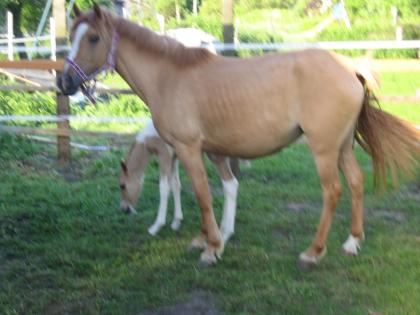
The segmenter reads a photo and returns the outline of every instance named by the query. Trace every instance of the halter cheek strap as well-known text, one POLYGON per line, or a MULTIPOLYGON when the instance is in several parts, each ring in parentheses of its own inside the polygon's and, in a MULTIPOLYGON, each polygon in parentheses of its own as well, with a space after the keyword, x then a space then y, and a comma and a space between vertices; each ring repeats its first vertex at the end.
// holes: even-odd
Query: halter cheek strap
POLYGON ((93 103, 97 103, 93 95, 96 87, 96 78, 100 73, 108 71, 114 71, 116 64, 116 53, 119 41, 119 36, 116 30, 114 30, 112 38, 111 47, 110 51, 109 51, 106 63, 101 67, 96 70, 91 74, 87 75, 83 70, 77 63, 67 57, 66 60, 81 80, 81 92, 93 103))

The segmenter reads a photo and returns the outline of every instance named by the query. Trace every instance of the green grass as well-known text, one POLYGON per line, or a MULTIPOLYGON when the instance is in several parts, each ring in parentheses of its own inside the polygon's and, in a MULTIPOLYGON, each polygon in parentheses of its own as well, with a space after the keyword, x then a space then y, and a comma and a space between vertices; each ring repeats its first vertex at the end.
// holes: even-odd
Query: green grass
POLYGON ((380 94, 387 95, 406 95, 411 96, 415 95, 418 90, 420 90, 420 73, 416 72, 398 72, 400 73, 392 72, 382 72, 379 77, 380 83, 380 94))
MULTIPOLYGON (((380 90, 374 92, 378 95, 407 96, 414 96, 420 88, 420 73, 414 72, 402 72, 398 73, 392 72, 382 72, 380 75, 380 90)), ((399 117, 414 123, 420 125, 420 104, 400 103, 380 103, 381 108, 399 117)))
MULTIPOLYGON (((311 242, 319 218, 321 201, 319 184, 310 153, 305 145, 294 145, 273 156, 252 162, 252 168, 243 170, 240 185, 235 235, 227 245, 223 258, 214 268, 199 268, 198 253, 187 253, 186 248, 199 229, 199 210, 182 171, 184 222, 179 233, 174 233, 166 226, 157 237, 148 236, 146 228, 153 223, 158 202, 158 172, 156 162, 151 163, 147 170, 144 192, 138 204, 140 212, 137 216, 126 216, 118 211, 118 162, 126 152, 116 151, 99 155, 92 155, 75 151, 71 170, 63 172, 56 167, 53 147, 46 147, 1 134, 0 143, 0 314, 138 314, 188 302, 201 291, 214 302, 220 314, 368 314, 369 310, 388 314, 419 314, 420 274, 420 216, 419 197, 420 177, 382 196, 376 196, 372 190, 371 164, 368 157, 356 147, 358 158, 366 176, 365 221, 366 241, 359 257, 346 257, 341 254, 340 247, 349 232, 349 195, 347 191, 343 194, 330 234, 328 254, 318 267, 309 271, 301 271, 296 264, 298 254, 311 242), (290 210, 293 204, 301 206, 301 211, 290 210)), ((216 188, 221 186, 213 168, 209 166, 210 184, 216 188)), ((214 202, 217 218, 221 216, 222 196, 216 193, 214 202)))

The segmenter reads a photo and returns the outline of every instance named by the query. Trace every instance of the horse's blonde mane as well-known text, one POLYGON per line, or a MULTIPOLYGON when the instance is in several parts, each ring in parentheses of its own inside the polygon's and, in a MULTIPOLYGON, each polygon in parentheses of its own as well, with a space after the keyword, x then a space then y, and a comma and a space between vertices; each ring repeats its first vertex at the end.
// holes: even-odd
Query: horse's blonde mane
POLYGON ((169 59, 179 66, 183 67, 187 67, 199 64, 207 61, 214 55, 205 48, 190 48, 185 46, 181 43, 169 37, 157 34, 147 28, 127 20, 115 16, 110 12, 103 9, 101 11, 102 15, 100 19, 91 11, 78 18, 75 22, 72 28, 74 30, 78 24, 85 22, 95 27, 99 27, 101 23, 105 23, 108 29, 113 27, 116 28, 118 33, 121 37, 129 39, 130 42, 135 44, 138 48, 169 59))

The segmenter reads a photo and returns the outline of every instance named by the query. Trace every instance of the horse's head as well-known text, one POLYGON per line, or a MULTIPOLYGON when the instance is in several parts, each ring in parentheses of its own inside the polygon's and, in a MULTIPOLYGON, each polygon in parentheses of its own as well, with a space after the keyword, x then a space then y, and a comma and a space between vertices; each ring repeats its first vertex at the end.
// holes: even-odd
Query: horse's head
POLYGON ((95 3, 93 9, 86 13, 81 12, 79 8, 75 5, 74 10, 75 19, 72 27, 70 36, 71 44, 71 49, 66 61, 62 75, 57 78, 57 85, 64 95, 71 95, 75 93, 84 81, 92 75, 98 72, 107 64, 112 45, 112 36, 114 28, 114 17, 109 13, 103 10, 95 3))
POLYGON ((121 169, 119 178, 120 196, 120 210, 125 213, 130 214, 136 213, 134 205, 135 205, 139 197, 142 184, 142 178, 141 180, 136 176, 132 176, 134 175, 129 173, 126 163, 123 161, 121 161, 121 169))

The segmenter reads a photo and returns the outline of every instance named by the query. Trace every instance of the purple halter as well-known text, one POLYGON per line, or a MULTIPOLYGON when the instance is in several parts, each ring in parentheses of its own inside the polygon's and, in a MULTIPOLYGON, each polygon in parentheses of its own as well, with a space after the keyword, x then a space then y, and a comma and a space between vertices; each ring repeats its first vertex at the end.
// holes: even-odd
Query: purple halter
POLYGON ((119 37, 118 33, 114 30, 112 38, 111 47, 107 59, 106 63, 101 67, 88 76, 79 65, 72 60, 66 57, 66 60, 81 80, 82 82, 80 87, 82 92, 94 105, 96 101, 93 95, 96 87, 96 77, 101 73, 109 70, 111 71, 115 70, 116 62, 115 58, 117 47, 118 47, 119 37))

